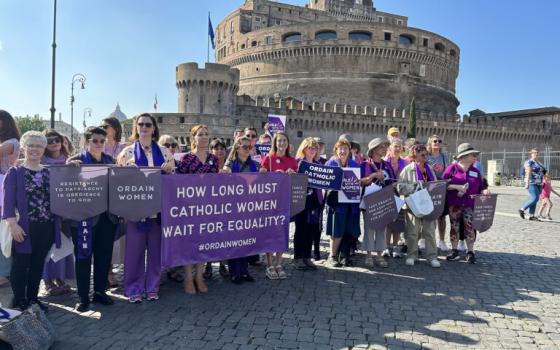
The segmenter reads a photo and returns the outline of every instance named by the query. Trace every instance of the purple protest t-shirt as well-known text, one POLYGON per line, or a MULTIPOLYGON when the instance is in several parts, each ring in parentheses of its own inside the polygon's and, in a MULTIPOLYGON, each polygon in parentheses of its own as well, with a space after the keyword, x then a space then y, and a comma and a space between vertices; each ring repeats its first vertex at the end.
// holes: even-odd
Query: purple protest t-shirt
POLYGON ((447 201, 448 205, 468 207, 469 208, 474 208, 474 199, 470 196, 480 194, 484 188, 483 178, 478 169, 476 169, 472 164, 466 172, 458 163, 450 165, 444 172, 442 176, 443 181, 444 180, 450 179, 449 185, 463 185, 468 182, 469 186, 467 191, 463 196, 459 196, 459 191, 453 190, 448 190, 447 195, 447 201))

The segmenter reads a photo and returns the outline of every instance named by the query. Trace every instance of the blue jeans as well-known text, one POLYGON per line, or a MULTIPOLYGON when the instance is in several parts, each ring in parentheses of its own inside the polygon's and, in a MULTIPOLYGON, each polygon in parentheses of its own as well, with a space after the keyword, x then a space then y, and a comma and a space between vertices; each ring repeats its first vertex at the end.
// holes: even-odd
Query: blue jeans
POLYGON ((536 207, 539 200, 539 197, 542 190, 542 185, 538 184, 530 184, 528 190, 530 197, 528 201, 523 204, 522 209, 524 210, 528 209, 531 216, 535 216, 534 215, 536 211, 536 207))

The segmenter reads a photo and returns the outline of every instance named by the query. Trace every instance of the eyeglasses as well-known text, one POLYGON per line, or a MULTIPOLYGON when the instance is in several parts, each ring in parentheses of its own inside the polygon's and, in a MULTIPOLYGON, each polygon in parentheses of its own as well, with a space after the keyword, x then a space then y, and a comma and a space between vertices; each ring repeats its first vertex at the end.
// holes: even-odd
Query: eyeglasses
POLYGON ((138 125, 137 123, 138 127, 141 127, 150 128, 154 125, 151 123, 138 123, 138 125))
POLYGON ((176 143, 166 143, 163 145, 167 148, 175 148, 179 145, 176 143))
POLYGON ((251 139, 256 139, 257 137, 257 135, 255 134, 248 134, 244 136, 251 139))
POLYGON ((106 140, 107 139, 91 139, 88 141, 94 144, 105 144, 106 140))
POLYGON ((238 147, 240 148, 238 149, 244 149, 242 150, 248 151, 252 150, 253 147, 250 145, 242 145, 238 147))
POLYGON ((112 126, 110 125, 102 125, 99 127, 105 130, 109 128, 110 127, 112 126))
POLYGON ((444 142, 441 140, 433 140, 434 145, 435 143, 439 143, 440 144, 444 142))
POLYGON ((60 138, 56 137, 52 138, 48 138, 47 141, 47 142, 49 145, 53 144, 57 144, 61 143, 61 142, 60 138))
POLYGON ((308 147, 309 150, 313 151, 317 151, 319 149, 316 147, 308 147))

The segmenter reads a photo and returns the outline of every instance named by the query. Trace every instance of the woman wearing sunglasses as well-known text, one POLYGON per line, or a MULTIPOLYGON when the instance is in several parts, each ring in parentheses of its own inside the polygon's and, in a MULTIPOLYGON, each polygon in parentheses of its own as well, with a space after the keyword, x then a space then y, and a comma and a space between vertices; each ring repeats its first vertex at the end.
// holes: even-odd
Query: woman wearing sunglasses
MULTIPOLYGON (((136 222, 128 221, 125 253, 124 284, 125 294, 131 303, 140 303, 144 293, 147 300, 151 301, 159 299, 159 288, 161 268, 160 252, 161 248, 161 226, 158 222, 158 215, 136 222)), ((133 144, 125 148, 118 157, 118 164, 124 166, 140 166, 159 167, 166 173, 171 173, 175 165, 172 155, 167 149, 158 145, 159 131, 155 118, 150 113, 144 113, 134 117, 131 140, 133 144)))
POLYGON ((158 143, 160 146, 164 147, 169 150, 171 154, 174 154, 180 152, 179 146, 176 140, 173 136, 169 135, 165 134, 167 135, 163 135, 159 138, 158 143))
MULTIPOLYGON (((50 259, 46 262, 43 271, 43 278, 48 295, 59 295, 66 294, 71 292, 71 286, 65 281, 75 279, 75 270, 74 255, 72 254, 56 262, 50 259)), ((64 144, 64 136, 53 129, 48 129, 43 131, 43 135, 47 138, 47 146, 41 162, 44 165, 60 165, 65 164, 69 156, 69 152, 64 144)), ((64 233, 70 238, 70 232, 68 228, 63 227, 64 233)))
MULTIPOLYGON (((437 135, 431 135, 428 140, 426 146, 428 153, 427 162, 433 169, 437 180, 441 180, 444 172, 448 166, 451 163, 447 154, 443 152, 443 140, 437 135)), ((449 249, 445 242, 446 224, 446 217, 448 213, 447 205, 445 210, 441 217, 437 220, 437 224, 439 235, 439 240, 437 246, 443 253, 449 250, 449 249)), ((425 248, 425 242, 422 238, 422 244, 419 244, 421 249, 425 248)), ((461 241, 463 246, 465 241, 461 241)))

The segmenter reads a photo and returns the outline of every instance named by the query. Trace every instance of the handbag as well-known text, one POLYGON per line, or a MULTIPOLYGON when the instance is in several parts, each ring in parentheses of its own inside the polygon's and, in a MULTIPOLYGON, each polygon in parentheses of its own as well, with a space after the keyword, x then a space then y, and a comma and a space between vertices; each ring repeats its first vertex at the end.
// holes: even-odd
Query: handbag
POLYGON ((338 196, 338 191, 331 190, 332 191, 329 191, 326 199, 326 203, 330 208, 335 207, 339 205, 338 196))
POLYGON ((419 184, 417 187, 418 190, 404 199, 408 207, 416 217, 421 218, 432 213, 434 209, 433 202, 430 195, 428 191, 419 184))
POLYGON ((32 306, 20 314, 11 318, 6 314, 10 315, 12 310, 1 309, 1 317, 9 320, 4 323, 0 323, 0 346, 6 344, 10 345, 13 350, 24 350, 47 349, 54 343, 55 337, 55 333, 54 328, 43 312, 35 305, 32 306))
POLYGON ((3 255, 7 258, 11 257, 12 245, 12 241, 13 239, 11 233, 9 229, 9 226, 6 220, 2 220, 1 222, 0 220, 0 245, 2 252, 3 255))

